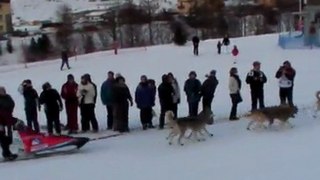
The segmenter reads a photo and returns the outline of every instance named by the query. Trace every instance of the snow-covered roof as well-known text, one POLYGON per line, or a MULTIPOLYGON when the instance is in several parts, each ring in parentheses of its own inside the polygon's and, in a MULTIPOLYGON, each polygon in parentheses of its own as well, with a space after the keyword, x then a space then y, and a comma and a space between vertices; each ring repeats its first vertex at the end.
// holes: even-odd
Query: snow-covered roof
POLYGON ((94 11, 96 12, 91 12, 85 15, 86 16, 90 17, 95 16, 100 16, 106 13, 106 11, 94 11))

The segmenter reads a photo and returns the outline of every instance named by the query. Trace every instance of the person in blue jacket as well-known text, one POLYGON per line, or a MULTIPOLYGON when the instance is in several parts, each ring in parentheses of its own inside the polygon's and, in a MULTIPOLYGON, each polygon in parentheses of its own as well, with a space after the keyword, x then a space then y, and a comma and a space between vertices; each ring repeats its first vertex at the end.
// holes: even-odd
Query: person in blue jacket
POLYGON ((154 105, 155 104, 154 91, 149 85, 147 77, 144 75, 139 79, 141 80, 135 92, 135 101, 137 105, 137 106, 140 110, 140 117, 143 129, 144 130, 146 130, 148 128, 154 128, 153 124, 152 123, 153 114, 152 113, 152 108, 154 105))
POLYGON ((113 108, 112 103, 113 105, 112 96, 112 89, 115 82, 114 73, 115 72, 109 71, 107 80, 102 83, 100 94, 101 100, 104 106, 106 106, 107 112, 107 129, 110 130, 113 128, 113 108))

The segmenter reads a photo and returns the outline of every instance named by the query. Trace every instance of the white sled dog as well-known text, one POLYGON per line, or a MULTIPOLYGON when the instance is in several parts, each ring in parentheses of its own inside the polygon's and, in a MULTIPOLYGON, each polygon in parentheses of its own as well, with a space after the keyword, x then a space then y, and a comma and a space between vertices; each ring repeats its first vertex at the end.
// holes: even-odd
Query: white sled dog
POLYGON ((182 147, 184 144, 180 141, 185 137, 185 133, 189 128, 191 131, 190 137, 192 134, 198 141, 205 140, 203 137, 202 139, 197 137, 198 133, 203 136, 205 135, 200 131, 204 131, 208 136, 212 137, 214 135, 210 133, 209 133, 205 127, 208 123, 208 125, 212 125, 214 121, 212 111, 209 109, 204 109, 198 116, 194 117, 183 117, 175 119, 174 118, 174 113, 171 111, 167 111, 165 114, 165 118, 168 123, 169 121, 169 126, 172 127, 168 137, 166 138, 169 140, 169 144, 171 145, 174 137, 175 137, 179 135, 178 141, 178 145, 179 143, 182 147))

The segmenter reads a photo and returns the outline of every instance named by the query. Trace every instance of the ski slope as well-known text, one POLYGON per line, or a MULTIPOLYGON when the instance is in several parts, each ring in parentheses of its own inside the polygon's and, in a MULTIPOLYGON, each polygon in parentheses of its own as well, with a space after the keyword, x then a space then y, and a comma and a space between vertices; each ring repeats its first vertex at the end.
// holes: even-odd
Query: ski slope
MULTIPOLYGON (((0 164, 1 179, 14 179, 35 180, 39 179, 54 180, 60 179, 69 180, 84 180, 88 179, 97 180, 105 179, 120 180, 136 179, 143 180, 161 180, 165 179, 190 180, 196 179, 207 180, 217 179, 222 180, 281 180, 285 179, 296 180, 314 180, 318 179, 320 168, 318 160, 320 155, 320 118, 313 118, 313 109, 315 102, 315 92, 320 89, 319 76, 320 56, 320 50, 283 50, 276 45, 278 35, 266 35, 262 36, 232 39, 232 43, 237 45, 240 51, 238 62, 235 66, 239 69, 240 78, 244 81, 246 74, 252 67, 252 61, 259 60, 262 64, 262 69, 268 78, 265 88, 265 105, 275 105, 279 104, 277 81, 274 77, 276 71, 284 60, 290 60, 297 73, 294 92, 294 101, 299 107, 299 113, 291 122, 296 126, 292 129, 274 129, 267 131, 247 131, 245 127, 248 121, 244 118, 236 122, 229 122, 223 119, 229 116, 231 105, 228 89, 228 78, 229 69, 234 66, 231 54, 216 55, 216 40, 211 40, 200 43, 200 57, 193 57, 191 43, 184 47, 177 47, 173 45, 156 46, 145 49, 133 49, 121 50, 118 56, 109 51, 85 55, 71 60, 72 69, 68 71, 59 71, 60 61, 54 61, 30 64, 26 70, 22 65, 16 65, 0 67, 0 85, 4 85, 15 100, 17 105, 14 113, 17 117, 24 118, 23 103, 23 98, 17 91, 19 83, 24 79, 28 78, 32 79, 36 89, 40 92, 42 83, 48 81, 59 90, 66 79, 67 74, 72 73, 79 79, 82 74, 87 73, 91 74, 94 81, 99 87, 104 80, 109 70, 119 72, 126 77, 126 81, 133 95, 141 74, 156 79, 158 85, 163 73, 174 72, 181 87, 188 76, 189 71, 194 70, 198 73, 198 78, 204 82, 205 75, 213 69, 217 69, 217 77, 220 83, 217 89, 213 103, 213 110, 217 120, 216 124, 207 128, 214 134, 214 138, 209 138, 204 142, 187 142, 183 148, 175 144, 170 147, 165 139, 169 130, 151 130, 145 131, 135 130, 129 134, 105 140, 97 141, 88 144, 76 154, 26 161, 0 164)), ((243 82, 242 94, 244 102, 239 105, 239 113, 246 113, 250 108, 250 96, 249 87, 243 82)), ((101 130, 106 128, 106 116, 105 109, 99 100, 96 111, 101 130)), ((139 111, 133 106, 130 110, 130 128, 140 127, 139 116, 139 111)), ((182 99, 179 108, 179 116, 187 115, 187 106, 185 97, 183 92, 182 99)), ((45 118, 42 111, 40 117, 41 124, 45 124, 45 118)), ((61 115, 62 122, 65 122, 65 111, 61 115)), ((154 110, 159 113, 159 105, 154 110)), ((159 121, 154 119, 155 125, 159 121)))

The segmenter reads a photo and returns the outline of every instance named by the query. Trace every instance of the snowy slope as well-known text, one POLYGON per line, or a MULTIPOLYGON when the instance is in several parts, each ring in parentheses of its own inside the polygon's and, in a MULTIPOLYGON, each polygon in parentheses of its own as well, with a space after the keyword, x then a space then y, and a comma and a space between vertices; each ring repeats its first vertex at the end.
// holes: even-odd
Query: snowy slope
MULTIPOLYGON (((297 72, 294 94, 294 101, 300 107, 300 111, 296 118, 291 121, 295 125, 295 129, 247 132, 245 128, 247 120, 243 119, 237 122, 219 121, 208 129, 216 135, 205 142, 198 143, 188 142, 185 147, 169 146, 165 140, 168 130, 134 131, 130 134, 102 141, 90 143, 77 154, 67 156, 42 159, 32 161, 0 164, 1 179, 42 179, 51 180, 62 179, 71 180, 75 179, 80 180, 90 179, 94 180, 107 179, 120 180, 135 179, 146 180, 153 179, 157 180, 170 179, 193 179, 210 180, 214 179, 233 180, 281 180, 285 179, 296 180, 317 180, 320 167, 318 160, 320 153, 320 144, 318 140, 320 133, 320 119, 313 119, 310 108, 314 105, 314 97, 315 91, 320 89, 318 82, 320 62, 318 58, 320 54, 319 50, 302 50, 284 51, 276 46, 277 35, 267 35, 263 36, 234 39, 233 43, 239 46, 240 54, 237 66, 240 72, 240 77, 244 80, 246 73, 251 69, 251 65, 254 60, 262 61, 262 69, 269 78, 265 88, 265 99, 267 105, 275 105, 279 103, 277 81, 274 77, 275 72, 284 60, 290 60, 297 72)), ((215 53, 216 40, 200 43, 200 57, 195 57, 191 54, 192 50, 191 44, 181 48, 171 45, 150 47, 146 51, 142 49, 132 49, 121 51, 119 55, 115 56, 110 52, 102 52, 78 57, 77 61, 71 61, 72 71, 59 71, 59 61, 54 61, 38 64, 34 64, 27 69, 23 69, 20 65, 0 67, 0 84, 6 86, 8 92, 16 99, 17 106, 14 113, 19 117, 24 117, 22 96, 17 93, 17 86, 23 79, 28 78, 32 79, 37 90, 41 91, 41 84, 47 81, 51 82, 55 88, 60 88, 68 73, 74 73, 78 78, 85 73, 91 73, 94 81, 99 85, 103 82, 108 71, 122 72, 133 94, 141 74, 145 74, 159 82, 162 74, 172 71, 176 75, 181 87, 190 70, 197 70, 199 79, 203 81, 206 73, 213 69, 217 69, 217 76, 220 82, 213 104, 213 110, 217 118, 228 117, 231 104, 227 89, 228 83, 228 71, 233 66, 231 56, 226 54, 219 56, 215 53)), ((242 93, 244 101, 239 108, 240 113, 246 112, 250 109, 249 87, 244 83, 242 93)), ((133 106, 130 110, 130 127, 139 127, 139 111, 133 106)), ((104 107, 99 102, 96 112, 102 129, 106 127, 104 107)), ((179 112, 180 116, 187 115, 187 105, 184 94, 179 112)), ((45 122, 44 116, 41 112, 41 124, 45 122)), ((65 116, 63 112, 62 117, 64 122, 65 116)), ((154 108, 159 112, 159 107, 154 108)))
MULTIPOLYGON (((13 22, 14 24, 22 20, 30 22, 33 21, 37 21, 48 20, 57 21, 57 16, 56 18, 58 8, 62 5, 66 4, 73 10, 71 11, 77 12, 87 10, 94 10, 105 9, 116 4, 125 2, 125 0, 113 0, 105 1, 97 0, 93 1, 85 0, 12 0, 13 22)), ((176 8, 177 0, 158 0, 160 5, 159 9, 167 9, 176 8)), ((135 0, 132 2, 139 4, 141 0, 135 0)))

